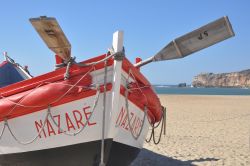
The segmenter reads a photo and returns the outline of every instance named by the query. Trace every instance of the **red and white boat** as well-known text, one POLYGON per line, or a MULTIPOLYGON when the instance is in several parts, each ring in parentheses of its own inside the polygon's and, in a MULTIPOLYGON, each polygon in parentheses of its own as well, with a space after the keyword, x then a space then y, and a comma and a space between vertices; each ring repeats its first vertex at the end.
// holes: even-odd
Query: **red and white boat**
POLYGON ((77 63, 70 55, 71 46, 57 22, 55 18, 41 17, 29 20, 50 49, 56 54, 57 70, 33 78, 27 70, 16 63, 5 54, 6 60, 0 65, 0 69, 7 66, 11 69, 12 74, 4 71, 0 73, 1 78, 5 78, 5 82, 0 80, 0 119, 0 166, 14 165, 23 166, 50 166, 54 165, 67 166, 76 166, 80 165, 89 166, 99 165, 122 166, 129 165, 136 157, 142 147, 147 134, 150 127, 163 119, 163 108, 150 83, 138 69, 149 62, 181 58, 230 37, 234 35, 228 18, 224 17, 198 29, 171 42, 154 56, 144 61, 138 61, 134 65, 125 57, 123 43, 123 32, 117 31, 113 36, 113 48, 105 54, 77 63), (15 79, 10 79, 6 74, 12 75, 15 79), (16 75, 21 78, 16 80, 16 75))

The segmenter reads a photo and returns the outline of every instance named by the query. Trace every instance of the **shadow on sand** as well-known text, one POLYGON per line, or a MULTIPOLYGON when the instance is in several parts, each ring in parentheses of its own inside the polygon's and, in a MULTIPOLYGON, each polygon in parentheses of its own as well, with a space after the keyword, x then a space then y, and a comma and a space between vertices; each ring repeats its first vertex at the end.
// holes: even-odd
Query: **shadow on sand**
POLYGON ((192 160, 183 161, 175 159, 159 154, 153 152, 146 149, 142 149, 138 156, 133 162, 130 166, 194 166, 196 165, 191 163, 194 162, 198 162, 213 161, 217 161, 220 159, 212 158, 203 158, 192 160))

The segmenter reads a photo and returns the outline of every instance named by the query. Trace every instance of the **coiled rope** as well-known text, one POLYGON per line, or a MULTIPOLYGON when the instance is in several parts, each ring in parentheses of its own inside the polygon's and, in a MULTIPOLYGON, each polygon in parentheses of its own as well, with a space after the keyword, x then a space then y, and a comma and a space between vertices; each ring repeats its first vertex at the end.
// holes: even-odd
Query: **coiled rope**
POLYGON ((165 131, 166 127, 165 129, 166 115, 166 109, 164 106, 162 109, 162 117, 159 123, 155 126, 155 124, 152 125, 152 128, 150 136, 148 140, 147 139, 145 140, 147 143, 151 142, 152 138, 155 145, 156 145, 160 143, 162 136, 163 131, 164 131, 164 135, 165 135, 165 131), (160 132, 158 138, 157 142, 156 140, 155 131, 159 126, 161 124, 160 132))
MULTIPOLYGON (((165 120, 166 122, 166 109, 164 106, 162 109, 162 116, 160 121, 156 126, 155 123, 152 124, 147 113, 147 110, 146 111, 147 118, 149 123, 150 124, 152 129, 149 140, 145 139, 147 140, 145 141, 149 143, 153 137, 153 140, 154 144, 159 144, 160 140, 161 142, 162 133, 164 132, 165 135, 166 126, 164 125, 166 125, 165 120), (157 141, 156 140, 155 131, 159 126, 161 123, 161 127, 159 137, 157 141)), ((148 88, 151 86, 144 86, 140 87, 138 82, 136 81, 135 77, 131 71, 130 69, 129 71, 128 78, 126 80, 128 86, 128 82, 130 74, 131 74, 137 85, 137 88, 132 88, 129 90, 137 90, 139 89, 141 93, 144 97, 146 100, 147 105, 148 105, 148 101, 146 96, 143 92, 142 89, 144 88, 148 88)), ((126 97, 126 105, 127 111, 128 109, 128 101, 127 97, 128 93, 128 88, 126 88, 126 93, 125 91, 126 97)), ((131 135, 135 138, 136 138, 133 134, 131 135)), ((143 123, 144 125, 144 121, 143 119, 143 123)), ((130 124, 129 122, 129 126, 130 128, 130 124)), ((148 108, 145 106, 146 109, 148 108)), ((145 114, 145 109, 144 112, 145 114)), ((128 118, 130 121, 129 117, 128 118)), ((127 112, 128 115, 128 111, 127 112)), ((143 129, 143 126, 142 127, 143 129)), ((141 130, 140 131, 141 133, 141 130)))

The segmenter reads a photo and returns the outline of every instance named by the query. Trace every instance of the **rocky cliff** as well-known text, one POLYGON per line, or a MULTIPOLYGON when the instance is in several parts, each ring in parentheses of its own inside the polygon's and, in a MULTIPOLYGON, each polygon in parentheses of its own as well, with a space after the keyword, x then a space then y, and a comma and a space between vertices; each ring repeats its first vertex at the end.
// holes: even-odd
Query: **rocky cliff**
POLYGON ((242 71, 239 72, 225 73, 218 74, 210 73, 203 73, 198 75, 194 77, 192 84, 195 87, 250 87, 250 69, 242 71))

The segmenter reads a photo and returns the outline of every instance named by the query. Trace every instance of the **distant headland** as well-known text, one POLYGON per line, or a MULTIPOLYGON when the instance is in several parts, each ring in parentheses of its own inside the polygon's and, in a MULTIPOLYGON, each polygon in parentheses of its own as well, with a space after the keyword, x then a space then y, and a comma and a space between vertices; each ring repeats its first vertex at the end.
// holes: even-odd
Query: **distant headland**
POLYGON ((223 87, 242 88, 249 88, 250 86, 250 69, 246 70, 244 70, 239 72, 223 73, 218 74, 210 73, 202 73, 194 77, 193 81, 192 82, 193 87, 223 87))

